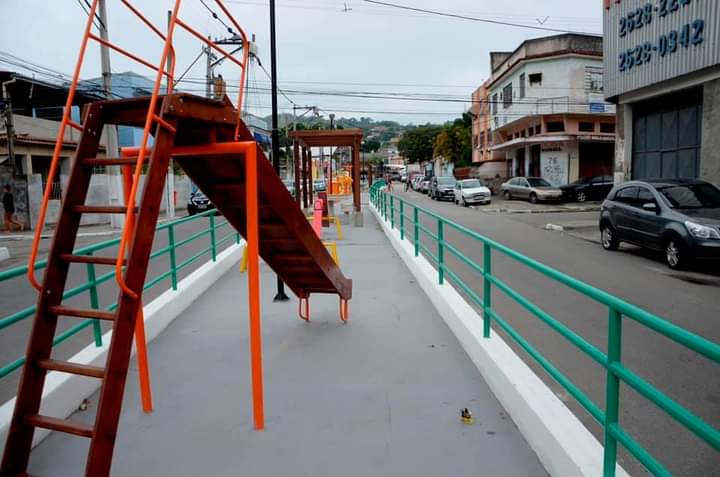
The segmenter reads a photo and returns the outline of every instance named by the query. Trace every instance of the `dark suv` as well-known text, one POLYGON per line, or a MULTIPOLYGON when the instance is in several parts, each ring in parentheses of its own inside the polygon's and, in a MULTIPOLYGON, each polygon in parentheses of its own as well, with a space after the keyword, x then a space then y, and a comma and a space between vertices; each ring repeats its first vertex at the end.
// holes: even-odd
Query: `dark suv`
POLYGON ((455 197, 454 192, 455 185, 457 181, 454 177, 448 176, 435 176, 430 180, 429 193, 430 197, 434 200, 442 200, 444 199, 454 201, 455 197))
POLYGON ((671 179, 664 180, 632 181, 615 187, 602 205, 600 220, 601 239, 604 249, 617 250, 621 242, 627 242, 647 248, 664 252, 667 264, 670 268, 677 269, 688 267, 695 259, 720 259, 720 189, 709 183, 698 180, 671 179))

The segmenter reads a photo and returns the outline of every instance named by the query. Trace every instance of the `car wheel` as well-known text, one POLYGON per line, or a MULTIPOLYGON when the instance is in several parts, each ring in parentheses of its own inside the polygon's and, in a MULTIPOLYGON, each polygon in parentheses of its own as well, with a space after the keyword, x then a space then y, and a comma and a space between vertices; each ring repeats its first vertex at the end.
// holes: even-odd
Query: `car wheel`
POLYGON ((585 202, 587 199, 587 197, 585 192, 579 192, 577 195, 577 201, 580 202, 585 202))
POLYGON ((454 199, 454 202, 457 206, 459 203, 457 199, 454 199))
POLYGON ((529 197, 530 204, 531 203, 536 204, 538 200, 537 196, 535 193, 531 193, 529 197))
POLYGON ((461 197, 459 201, 459 205, 465 207, 467 207, 467 203, 465 201, 463 197, 461 197))
POLYGON ((511 195, 510 191, 505 191, 503 195, 504 195, 504 199, 509 201, 510 200, 512 199, 512 193, 511 195))
POLYGON ((678 238, 673 237, 665 242, 665 256, 668 267, 675 270, 681 270, 687 268, 691 261, 691 257, 689 257, 687 249, 684 243, 678 238))
POLYGON ((197 212, 197 211, 194 207, 190 206, 186 208, 189 216, 195 215, 197 212))
POLYGON ((618 240, 614 230, 611 226, 607 224, 603 224, 601 228, 601 241, 603 248, 607 250, 614 251, 618 250, 621 241, 618 240))

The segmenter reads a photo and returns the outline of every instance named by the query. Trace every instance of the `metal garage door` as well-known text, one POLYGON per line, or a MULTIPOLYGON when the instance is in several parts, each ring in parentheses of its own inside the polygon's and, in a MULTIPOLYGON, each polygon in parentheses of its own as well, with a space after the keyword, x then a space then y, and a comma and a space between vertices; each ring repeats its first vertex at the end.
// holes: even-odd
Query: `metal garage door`
POLYGON ((697 178, 699 174, 702 114, 702 89, 700 88, 658 98, 633 106, 633 142, 632 179, 667 178, 697 178))

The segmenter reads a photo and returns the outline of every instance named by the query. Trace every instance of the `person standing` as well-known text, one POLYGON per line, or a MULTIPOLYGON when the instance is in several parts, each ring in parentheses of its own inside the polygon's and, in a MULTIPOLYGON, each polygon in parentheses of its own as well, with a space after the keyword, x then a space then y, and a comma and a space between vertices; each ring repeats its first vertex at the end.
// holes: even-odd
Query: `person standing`
POLYGON ((5 226, 7 231, 12 231, 12 225, 16 225, 22 232, 24 226, 20 223, 14 220, 15 207, 14 200, 14 195, 12 194, 10 185, 5 185, 2 200, 4 211, 4 220, 5 226))

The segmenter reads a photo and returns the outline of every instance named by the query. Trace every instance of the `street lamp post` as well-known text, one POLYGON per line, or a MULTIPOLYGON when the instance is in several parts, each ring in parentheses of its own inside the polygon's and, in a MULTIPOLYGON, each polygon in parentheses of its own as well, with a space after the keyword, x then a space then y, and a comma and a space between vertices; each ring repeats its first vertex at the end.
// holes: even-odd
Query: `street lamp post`
MULTIPOLYGON (((272 120, 272 131, 271 135, 272 145, 272 156, 273 168, 279 177, 280 171, 280 160, 279 156, 280 152, 279 137, 278 110, 277 85, 277 66, 276 43, 275 12, 275 0, 270 0, 270 29, 271 71, 272 120)), ((288 301, 289 299, 284 289, 284 284, 280 276, 277 274, 277 292, 273 301, 288 301)))

